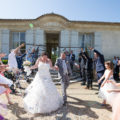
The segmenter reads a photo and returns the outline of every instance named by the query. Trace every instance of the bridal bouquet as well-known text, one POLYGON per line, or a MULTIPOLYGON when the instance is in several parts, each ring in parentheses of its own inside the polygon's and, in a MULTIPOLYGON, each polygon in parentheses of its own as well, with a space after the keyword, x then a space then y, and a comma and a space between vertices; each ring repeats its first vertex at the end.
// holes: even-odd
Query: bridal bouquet
POLYGON ((24 70, 27 74, 28 77, 31 73, 30 67, 31 63, 32 62, 26 61, 24 61, 23 64, 24 70))
POLYGON ((24 61, 23 64, 23 66, 30 66, 31 64, 31 62, 29 61, 24 61))

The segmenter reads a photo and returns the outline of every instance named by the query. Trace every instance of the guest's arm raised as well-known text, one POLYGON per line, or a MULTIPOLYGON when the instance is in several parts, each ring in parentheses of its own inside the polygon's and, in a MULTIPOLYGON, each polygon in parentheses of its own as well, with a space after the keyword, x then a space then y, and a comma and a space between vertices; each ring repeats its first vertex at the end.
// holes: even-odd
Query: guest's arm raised
POLYGON ((96 53, 100 56, 102 56, 102 54, 98 51, 95 49, 91 47, 89 47, 89 50, 91 50, 96 53))
POLYGON ((20 48, 24 47, 25 44, 22 44, 14 50, 14 53, 17 54, 17 53, 20 49, 20 48))
POLYGON ((34 69, 38 68, 38 65, 40 61, 40 58, 38 58, 35 64, 36 65, 31 66, 30 69, 34 69))

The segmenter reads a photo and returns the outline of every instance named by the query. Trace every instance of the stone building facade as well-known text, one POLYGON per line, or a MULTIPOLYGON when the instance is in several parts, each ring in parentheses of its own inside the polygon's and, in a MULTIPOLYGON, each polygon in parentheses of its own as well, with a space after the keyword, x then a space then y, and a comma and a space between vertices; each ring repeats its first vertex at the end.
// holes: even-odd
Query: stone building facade
MULTIPOLYGON (((50 14, 46 14, 39 17, 35 19, 0 19, 0 52, 3 52, 8 54, 11 49, 15 48, 20 44, 25 42, 26 44, 26 49, 30 49, 33 45, 38 46, 39 46, 41 54, 42 50, 46 50, 49 54, 51 57, 52 52, 59 54, 60 52, 61 51, 65 49, 70 50, 71 48, 76 55, 77 57, 81 47, 85 49, 89 46, 93 47, 98 50, 104 54, 106 59, 110 59, 114 56, 120 56, 120 23, 101 22, 97 22, 77 21, 72 21, 62 16, 57 14, 52 13, 50 14)), ((92 54, 89 52, 88 50, 89 54, 92 54)))

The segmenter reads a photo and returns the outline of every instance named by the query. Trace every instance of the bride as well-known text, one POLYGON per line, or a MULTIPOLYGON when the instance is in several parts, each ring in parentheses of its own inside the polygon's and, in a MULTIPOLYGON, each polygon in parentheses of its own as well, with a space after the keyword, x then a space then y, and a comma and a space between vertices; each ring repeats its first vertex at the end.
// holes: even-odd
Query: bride
POLYGON ((46 52, 43 52, 41 57, 39 57, 35 65, 30 68, 30 69, 34 69, 38 68, 38 72, 37 72, 35 77, 33 81, 28 87, 26 90, 26 97, 25 95, 23 102, 24 100, 24 106, 25 110, 29 112, 34 114, 37 113, 49 113, 56 110, 62 106, 63 102, 62 98, 58 92, 53 82, 52 81, 49 70, 51 68, 53 68, 51 60, 47 58, 47 56, 46 52))

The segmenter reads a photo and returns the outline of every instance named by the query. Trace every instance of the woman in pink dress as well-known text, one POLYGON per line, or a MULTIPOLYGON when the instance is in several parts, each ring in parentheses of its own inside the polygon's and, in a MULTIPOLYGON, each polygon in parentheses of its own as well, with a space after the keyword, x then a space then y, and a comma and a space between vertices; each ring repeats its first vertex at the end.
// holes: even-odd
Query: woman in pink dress
POLYGON ((105 79, 102 84, 99 92, 100 97, 103 98, 103 104, 104 104, 108 103, 112 108, 113 113, 112 116, 112 120, 120 120, 120 88, 119 90, 120 83, 116 83, 116 82, 113 78, 113 69, 112 69, 113 67, 112 62, 109 61, 105 62, 105 65, 106 69, 104 74, 102 78, 98 81, 100 82, 104 77, 105 79))
POLYGON ((4 93, 5 93, 8 100, 8 103, 11 104, 12 104, 12 103, 9 97, 9 93, 11 92, 10 87, 13 83, 13 82, 5 77, 4 78, 4 74, 3 74, 6 69, 7 66, 8 68, 8 65, 4 65, 1 61, 1 58, 4 57, 5 54, 0 54, 0 64, 1 62, 0 69, 0 95, 4 93))
POLYGON ((115 81, 110 81, 112 80, 108 81, 117 87, 119 87, 119 89, 112 89, 108 90, 108 93, 112 93, 117 95, 114 97, 114 98, 112 106, 113 115, 112 116, 112 120, 120 120, 120 83, 116 83, 115 81))

